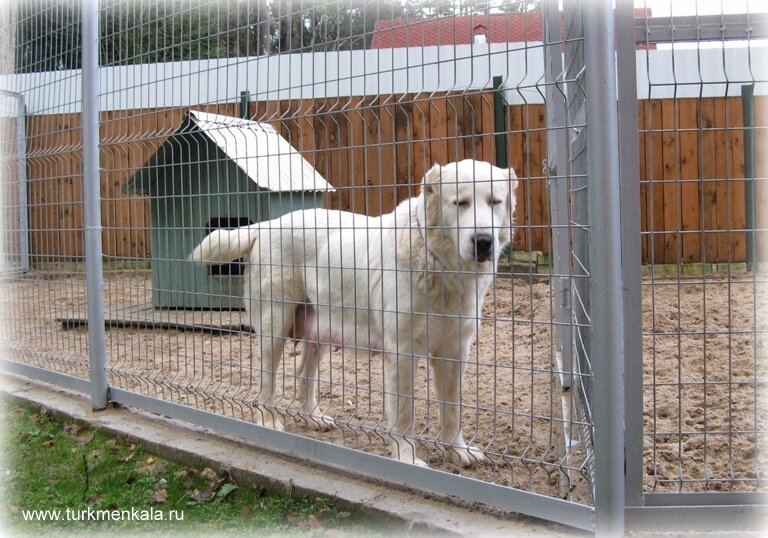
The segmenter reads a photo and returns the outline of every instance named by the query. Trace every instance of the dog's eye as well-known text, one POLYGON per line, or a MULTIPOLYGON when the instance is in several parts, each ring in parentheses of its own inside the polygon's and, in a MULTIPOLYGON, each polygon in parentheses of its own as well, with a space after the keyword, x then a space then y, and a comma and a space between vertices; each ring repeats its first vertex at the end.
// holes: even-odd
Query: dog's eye
POLYGON ((455 205, 462 208, 468 207, 470 204, 469 200, 464 199, 460 200, 456 199, 458 200, 454 200, 454 205, 455 205))
POLYGON ((498 205, 502 203, 502 200, 498 199, 493 199, 492 201, 492 205, 498 205))

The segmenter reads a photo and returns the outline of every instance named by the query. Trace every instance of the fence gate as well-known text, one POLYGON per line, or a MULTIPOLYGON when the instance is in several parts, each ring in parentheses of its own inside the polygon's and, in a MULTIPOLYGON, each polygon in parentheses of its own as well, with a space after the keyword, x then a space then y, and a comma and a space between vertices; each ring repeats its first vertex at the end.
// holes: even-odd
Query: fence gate
MULTIPOLYGON (((765 36, 765 13, 674 13, 678 7, 598 0, 483 3, 233 0, 13 2, 0 36, 12 36, 13 69, 0 75, 0 111, 8 123, 2 145, 2 305, 0 365, 4 371, 90 393, 95 409, 113 401, 245 438, 259 446, 398 484, 606 534, 653 522, 673 528, 692 514, 717 514, 717 525, 739 527, 732 514, 760 515, 764 508, 765 435, 757 407, 765 398, 765 285, 761 241, 767 233, 759 208, 765 189, 765 162, 755 148, 765 137, 765 51, 754 43, 765 36), (312 344, 284 342, 280 366, 267 365, 262 352, 272 340, 246 315, 242 291, 249 272, 313 275, 327 238, 354 231, 356 239, 381 237, 381 216, 418 193, 429 168, 467 159, 515 168, 519 181, 512 246, 504 252, 463 361, 459 399, 440 398, 434 383, 447 363, 427 354, 401 353, 398 364, 414 381, 414 395, 399 395, 413 419, 405 432, 392 432, 385 417, 384 357, 356 344, 330 350, 321 361, 313 393, 319 405, 307 409, 302 357, 313 354, 312 344), (261 223, 316 206, 366 215, 286 235, 288 218, 267 228, 270 258, 243 253, 214 267, 196 263, 188 255, 212 230, 261 223), (438 416, 456 405, 465 441, 477 448, 467 469, 451 462, 460 440, 444 436, 438 416), (409 444, 428 469, 389 458, 392 439, 409 444), (702 39, 717 39, 719 47, 699 46, 702 39)), ((420 277, 397 264, 388 275, 407 286, 420 277)), ((443 293, 425 314, 445 322, 443 293)), ((390 262, 394 253, 371 249, 371 264, 390 262)), ((315 307, 290 301, 293 321, 315 307)), ((284 309, 284 297, 273 298, 264 310, 284 309)), ((341 324, 338 341, 353 330, 341 324)))

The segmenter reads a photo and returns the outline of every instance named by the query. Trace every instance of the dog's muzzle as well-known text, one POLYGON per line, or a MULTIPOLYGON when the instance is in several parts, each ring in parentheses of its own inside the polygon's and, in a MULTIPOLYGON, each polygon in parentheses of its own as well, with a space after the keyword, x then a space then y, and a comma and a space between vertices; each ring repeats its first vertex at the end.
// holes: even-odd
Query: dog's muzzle
POLYGON ((477 233, 472 239, 474 250, 474 257, 476 261, 481 262, 489 261, 493 258, 494 242, 494 238, 492 234, 484 233, 477 233))

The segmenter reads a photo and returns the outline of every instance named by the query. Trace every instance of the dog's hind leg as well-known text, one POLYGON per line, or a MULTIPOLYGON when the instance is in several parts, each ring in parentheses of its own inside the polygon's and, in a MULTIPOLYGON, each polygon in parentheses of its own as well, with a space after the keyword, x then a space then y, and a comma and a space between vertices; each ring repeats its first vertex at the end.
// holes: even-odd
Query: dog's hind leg
POLYGON ((394 459, 424 467, 428 467, 427 463, 416 457, 413 442, 407 438, 407 434, 414 428, 414 377, 415 359, 410 355, 386 354, 384 358, 384 387, 385 413, 389 428, 389 436, 391 440, 391 454, 394 459))
POLYGON ((276 412, 274 398, 276 378, 282 358, 286 337, 291 327, 295 305, 282 301, 273 301, 261 298, 249 300, 249 313, 252 320, 257 321, 253 328, 259 336, 260 343, 259 348, 261 360, 260 369, 260 387, 255 403, 261 419, 261 425, 283 431, 284 428, 276 412))
POLYGON ((300 419, 308 428, 321 431, 329 431, 335 424, 334 418, 321 410, 318 405, 317 396, 317 381, 319 374, 319 363, 323 355, 328 352, 329 346, 305 340, 304 344, 302 365, 299 374, 299 383, 300 419))

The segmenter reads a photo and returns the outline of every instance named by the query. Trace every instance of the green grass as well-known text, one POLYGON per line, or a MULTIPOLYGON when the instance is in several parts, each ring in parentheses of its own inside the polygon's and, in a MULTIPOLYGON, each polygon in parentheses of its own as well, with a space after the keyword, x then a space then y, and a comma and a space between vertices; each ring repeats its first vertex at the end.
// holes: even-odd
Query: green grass
POLYGON ((236 531, 260 535, 298 536, 331 534, 335 536, 379 536, 387 530, 361 517, 339 509, 331 499, 296 496, 293 492, 269 492, 259 487, 233 480, 228 474, 167 460, 144 451, 142 447, 80 424, 57 421, 47 410, 0 401, 0 409, 5 427, 6 446, 2 478, 5 496, 0 517, 0 525, 16 534, 65 533, 112 534, 116 531, 164 536, 190 532, 220 534, 236 531), (24 520, 31 510, 60 511, 60 521, 24 520), (127 514, 140 519, 163 517, 165 521, 105 520, 107 512, 127 514), (81 521, 100 517, 101 521, 81 521), (183 521, 167 521, 172 517, 183 521))

